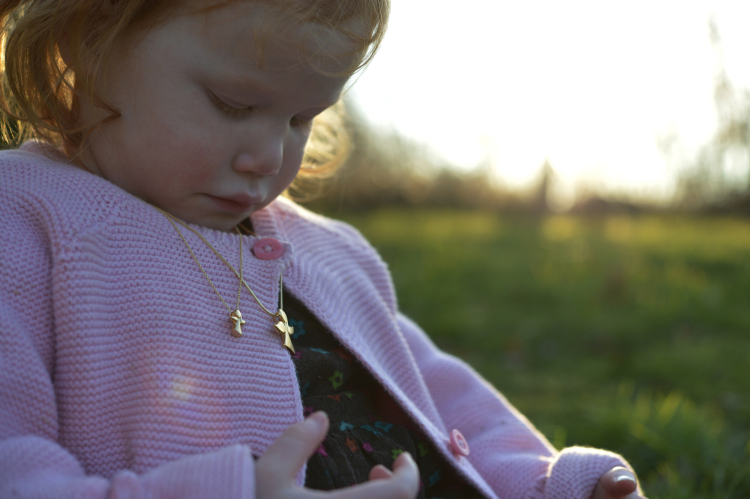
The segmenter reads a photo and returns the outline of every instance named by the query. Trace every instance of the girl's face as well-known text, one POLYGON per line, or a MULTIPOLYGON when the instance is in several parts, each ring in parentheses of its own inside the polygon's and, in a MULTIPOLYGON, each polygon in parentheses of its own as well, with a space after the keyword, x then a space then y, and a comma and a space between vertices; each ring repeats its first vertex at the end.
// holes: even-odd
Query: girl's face
MULTIPOLYGON (((93 134, 82 158, 85 167, 133 194, 189 222, 227 232, 253 212, 266 206, 290 185, 299 169, 313 118, 338 100, 347 78, 325 76, 300 59, 301 51, 325 48, 329 58, 315 57, 331 73, 352 60, 334 56, 352 51, 342 38, 320 27, 313 40, 301 46, 302 28, 287 31, 284 41, 272 35, 265 45, 262 59, 257 55, 253 27, 271 13, 248 3, 235 3, 205 14, 179 15, 151 30, 133 44, 121 43, 108 59, 98 91, 103 100, 120 110, 121 117, 102 124, 93 134)), ((103 117, 103 111, 83 101, 80 106, 85 124, 103 117)))

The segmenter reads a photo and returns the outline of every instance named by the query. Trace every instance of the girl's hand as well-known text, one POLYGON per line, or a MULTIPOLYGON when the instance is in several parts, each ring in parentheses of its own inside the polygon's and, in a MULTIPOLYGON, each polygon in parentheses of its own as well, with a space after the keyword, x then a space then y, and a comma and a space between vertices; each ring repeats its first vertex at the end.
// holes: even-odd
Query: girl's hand
POLYGON ((256 499, 413 499, 417 494, 419 486, 419 476, 416 464, 408 453, 403 453, 395 460, 393 472, 380 465, 373 467, 369 473, 370 482, 329 492, 315 491, 298 487, 295 482, 295 477, 305 461, 310 457, 324 439, 328 428, 328 418, 324 412, 316 412, 303 421, 288 428, 266 451, 255 464, 256 474, 256 499))
POLYGON ((593 495, 591 499, 647 499, 637 493, 637 481, 635 475, 629 470, 623 467, 615 467, 603 475, 600 479, 593 495))

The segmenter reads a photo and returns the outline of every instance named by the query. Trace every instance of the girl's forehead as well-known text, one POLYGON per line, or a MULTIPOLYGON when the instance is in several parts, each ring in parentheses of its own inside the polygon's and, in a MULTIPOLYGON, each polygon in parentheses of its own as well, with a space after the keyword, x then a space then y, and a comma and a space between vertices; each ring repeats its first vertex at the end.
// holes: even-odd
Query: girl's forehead
POLYGON ((281 70, 297 67, 302 63, 308 63, 312 69, 327 73, 342 73, 361 57, 354 42, 344 32, 313 22, 299 22, 282 9, 263 2, 244 1, 211 2, 211 8, 198 9, 189 16, 186 28, 211 51, 218 56, 234 59, 240 58, 270 70, 281 70))

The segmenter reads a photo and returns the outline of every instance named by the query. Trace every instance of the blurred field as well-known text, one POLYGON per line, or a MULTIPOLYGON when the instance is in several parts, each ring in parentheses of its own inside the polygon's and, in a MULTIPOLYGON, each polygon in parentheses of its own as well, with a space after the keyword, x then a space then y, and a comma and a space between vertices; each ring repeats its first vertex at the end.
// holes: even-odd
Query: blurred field
POLYGON ((391 266, 402 310, 417 321, 443 348, 464 358, 501 390, 555 445, 589 445, 621 452, 632 462, 650 499, 750 498, 750 221, 744 219, 661 216, 583 218, 570 216, 540 218, 454 211, 380 211, 343 218, 361 230, 391 266))

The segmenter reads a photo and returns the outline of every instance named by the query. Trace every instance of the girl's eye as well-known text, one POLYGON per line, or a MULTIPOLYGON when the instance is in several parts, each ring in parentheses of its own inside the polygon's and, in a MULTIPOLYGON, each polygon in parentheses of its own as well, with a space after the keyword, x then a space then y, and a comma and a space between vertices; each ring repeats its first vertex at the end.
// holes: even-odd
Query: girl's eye
POLYGON ((238 108, 230 105, 224 102, 220 99, 212 92, 208 91, 209 97, 213 104, 222 112, 228 116, 232 118, 243 118, 247 116, 252 112, 253 108, 252 106, 244 108, 238 108))
MULTIPOLYGON (((241 108, 235 107, 228 104, 217 97, 214 93, 209 91, 208 94, 211 101, 221 112, 230 117, 240 119, 246 117, 251 114, 253 110, 252 106, 241 108)), ((290 121, 290 125, 294 127, 304 127, 311 128, 314 118, 299 117, 295 116, 290 121)))

